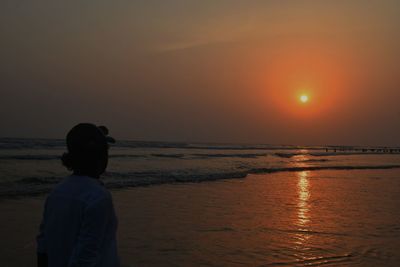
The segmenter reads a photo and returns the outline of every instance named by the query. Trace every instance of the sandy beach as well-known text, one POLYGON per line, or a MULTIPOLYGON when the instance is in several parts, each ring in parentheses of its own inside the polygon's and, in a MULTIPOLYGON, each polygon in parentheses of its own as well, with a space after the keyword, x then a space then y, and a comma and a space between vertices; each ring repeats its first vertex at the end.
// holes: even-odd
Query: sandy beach
MULTIPOLYGON (((114 201, 119 218, 119 252, 124 266, 317 266, 326 264, 330 266, 398 266, 400 259, 398 248, 400 244, 400 213, 399 208, 400 174, 398 170, 374 171, 325 171, 290 173, 280 173, 269 175, 252 175, 245 179, 233 179, 214 182, 162 185, 113 191, 114 201)), ((44 196, 0 201, 2 243, 0 260, 5 267, 35 266, 35 247, 34 238, 40 219, 44 196)))

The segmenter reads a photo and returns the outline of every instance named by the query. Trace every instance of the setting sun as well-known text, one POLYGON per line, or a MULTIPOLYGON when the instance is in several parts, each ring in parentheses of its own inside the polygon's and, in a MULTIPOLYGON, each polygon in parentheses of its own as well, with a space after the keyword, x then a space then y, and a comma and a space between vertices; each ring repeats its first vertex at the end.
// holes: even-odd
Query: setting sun
POLYGON ((303 103, 307 103, 309 100, 309 99, 308 95, 301 95, 300 97, 300 101, 303 103))

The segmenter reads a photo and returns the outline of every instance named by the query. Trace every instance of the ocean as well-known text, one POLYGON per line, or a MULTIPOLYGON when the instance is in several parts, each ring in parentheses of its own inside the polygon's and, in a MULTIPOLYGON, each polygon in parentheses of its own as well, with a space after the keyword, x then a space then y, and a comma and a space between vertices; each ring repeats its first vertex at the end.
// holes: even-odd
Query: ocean
MULTIPOLYGON (((400 168, 400 156, 398 148, 389 148, 318 146, 256 145, 156 142, 129 141, 120 141, 111 147, 109 166, 103 177, 103 181, 108 188, 120 188, 172 183, 209 181, 234 178, 244 178, 250 174, 267 174, 281 172, 289 172, 327 170, 382 169, 400 168)), ((70 173, 62 166, 60 156, 66 151, 65 140, 0 138, 0 198, 29 196, 49 192, 53 186, 70 173)))
MULTIPOLYGON (((111 148, 109 167, 102 180, 109 189, 123 188, 125 190, 111 190, 119 221, 118 234, 118 248, 123 266, 304 266, 399 266, 400 262, 400 159, 398 148, 292 146, 182 143, 121 141, 111 148)), ((35 256, 35 238, 41 218, 46 193, 58 182, 70 173, 61 165, 60 157, 65 151, 64 140, 26 139, 2 139, 0 141, 0 213, 4 219, 0 221, 0 235, 7 241, 0 244, 0 261, 11 267, 31 266, 35 256)))

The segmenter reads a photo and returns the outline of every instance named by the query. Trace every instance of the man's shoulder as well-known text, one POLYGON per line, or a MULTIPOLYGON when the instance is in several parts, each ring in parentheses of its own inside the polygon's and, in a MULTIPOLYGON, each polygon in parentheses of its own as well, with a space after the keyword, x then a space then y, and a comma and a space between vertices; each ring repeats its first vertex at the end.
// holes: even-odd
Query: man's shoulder
POLYGON ((90 177, 84 176, 80 176, 72 175, 64 178, 53 190, 48 197, 61 197, 79 200, 88 203, 94 202, 106 198, 111 198, 110 192, 103 186, 99 180, 90 177))

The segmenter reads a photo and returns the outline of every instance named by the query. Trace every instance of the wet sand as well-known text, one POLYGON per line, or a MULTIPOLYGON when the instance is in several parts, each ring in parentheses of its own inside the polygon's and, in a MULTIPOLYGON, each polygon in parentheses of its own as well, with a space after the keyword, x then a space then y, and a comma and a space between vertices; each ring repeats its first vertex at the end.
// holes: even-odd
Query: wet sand
MULTIPOLYGON (((212 182, 164 185, 113 191, 114 201, 119 218, 119 252, 124 266, 326 266, 400 266, 400 256, 400 176, 400 170, 322 171, 283 173, 250 176, 245 179, 234 179, 212 182)), ((0 201, 1 222, 0 231, 3 241, 0 246, 2 266, 35 266, 35 251, 34 238, 40 219, 44 197, 0 201)))

